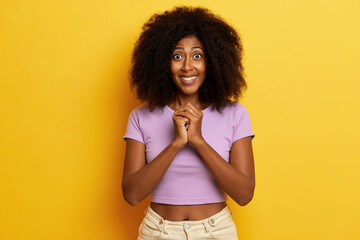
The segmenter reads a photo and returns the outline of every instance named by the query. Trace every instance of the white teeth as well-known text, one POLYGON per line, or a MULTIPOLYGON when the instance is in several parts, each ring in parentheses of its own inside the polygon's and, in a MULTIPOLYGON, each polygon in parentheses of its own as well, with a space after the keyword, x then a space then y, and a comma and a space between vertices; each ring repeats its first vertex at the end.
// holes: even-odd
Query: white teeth
POLYGON ((183 77, 181 77, 182 79, 186 81, 190 81, 196 78, 198 76, 194 76, 190 77, 187 77, 189 78, 183 77))

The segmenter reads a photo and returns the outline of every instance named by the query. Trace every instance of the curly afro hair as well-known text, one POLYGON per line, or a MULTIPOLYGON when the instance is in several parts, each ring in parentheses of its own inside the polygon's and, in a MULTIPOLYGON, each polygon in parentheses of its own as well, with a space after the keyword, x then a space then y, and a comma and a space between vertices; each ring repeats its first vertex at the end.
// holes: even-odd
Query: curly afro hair
POLYGON ((163 107, 169 103, 175 95, 177 88, 172 80, 171 75, 170 63, 175 46, 182 39, 187 36, 192 35, 198 38, 204 47, 204 53, 206 58, 207 70, 205 80, 199 90, 200 101, 203 103, 212 103, 215 108, 220 112, 221 107, 231 102, 231 100, 238 100, 246 88, 246 84, 243 71, 242 58, 242 46, 238 35, 235 29, 228 24, 220 17, 215 15, 208 10, 203 8, 183 7, 177 7, 170 11, 166 11, 161 14, 155 14, 143 25, 141 34, 135 45, 132 55, 132 65, 130 71, 130 78, 131 86, 136 88, 138 98, 142 101, 148 102, 148 106, 151 110, 157 107, 163 107))

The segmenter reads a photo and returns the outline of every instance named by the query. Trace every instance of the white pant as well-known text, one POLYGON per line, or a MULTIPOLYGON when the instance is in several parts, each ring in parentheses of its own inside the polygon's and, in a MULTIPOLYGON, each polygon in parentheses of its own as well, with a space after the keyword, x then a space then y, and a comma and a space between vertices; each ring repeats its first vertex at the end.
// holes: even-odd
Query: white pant
POLYGON ((202 220, 194 221, 170 221, 164 219, 153 210, 149 206, 145 212, 146 214, 139 228, 139 233, 138 240, 161 240, 165 239, 172 240, 183 240, 187 239, 192 240, 198 239, 201 240, 212 239, 233 240, 237 240, 237 234, 235 225, 232 219, 232 214, 230 208, 227 206, 221 211, 210 217, 202 220))

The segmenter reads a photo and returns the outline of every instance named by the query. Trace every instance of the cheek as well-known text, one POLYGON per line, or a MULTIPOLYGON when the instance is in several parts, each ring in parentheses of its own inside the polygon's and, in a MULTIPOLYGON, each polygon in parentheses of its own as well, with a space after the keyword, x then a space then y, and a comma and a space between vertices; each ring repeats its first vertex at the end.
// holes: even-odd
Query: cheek
POLYGON ((176 86, 177 84, 177 80, 178 82, 177 77, 178 73, 177 75, 177 69, 176 64, 174 64, 172 63, 170 67, 171 73, 171 79, 175 84, 176 86))
POLYGON ((198 68, 200 72, 201 71, 202 73, 206 73, 206 62, 205 64, 204 62, 200 64, 198 68))
POLYGON ((170 67, 171 71, 171 72, 173 75, 177 75, 177 72, 179 68, 176 63, 172 62, 170 67))
POLYGON ((171 63, 170 68, 172 75, 174 72, 174 65, 175 64, 171 63))

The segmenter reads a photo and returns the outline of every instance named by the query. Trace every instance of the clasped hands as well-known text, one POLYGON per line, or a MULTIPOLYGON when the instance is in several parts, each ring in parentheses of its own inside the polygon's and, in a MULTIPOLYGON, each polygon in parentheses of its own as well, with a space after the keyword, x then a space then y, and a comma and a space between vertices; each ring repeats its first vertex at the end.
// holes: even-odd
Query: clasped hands
POLYGON ((190 103, 186 103, 188 104, 181 106, 174 112, 173 116, 173 120, 175 131, 174 142, 178 143, 183 147, 189 142, 195 145, 197 143, 203 140, 201 130, 201 126, 203 114, 202 112, 190 103))

